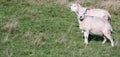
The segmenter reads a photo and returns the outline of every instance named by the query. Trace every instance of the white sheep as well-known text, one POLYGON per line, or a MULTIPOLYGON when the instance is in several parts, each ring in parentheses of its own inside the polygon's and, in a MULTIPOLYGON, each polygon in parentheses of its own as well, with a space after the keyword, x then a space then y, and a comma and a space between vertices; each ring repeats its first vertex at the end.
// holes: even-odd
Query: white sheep
MULTIPOLYGON (((71 10, 72 11, 76 13, 78 17, 79 14, 85 14, 85 16, 95 16, 100 17, 106 20, 110 20, 111 19, 111 15, 110 14, 107 10, 101 9, 90 9, 86 7, 82 7, 80 4, 76 3, 72 3, 70 8, 71 10)), ((79 16, 78 18, 83 18, 83 16, 79 16)))
POLYGON ((84 40, 85 44, 88 44, 88 40, 89 32, 90 32, 96 35, 99 35, 104 37, 104 39, 102 43, 104 44, 106 41, 108 38, 110 40, 112 48, 113 46, 114 48, 114 42, 112 36, 111 38, 112 27, 109 22, 103 19, 103 18, 92 16, 86 16, 82 19, 78 19, 80 23, 79 24, 81 30, 83 31, 85 39, 84 37, 84 40), (106 38, 107 38, 107 39, 106 39, 106 38))

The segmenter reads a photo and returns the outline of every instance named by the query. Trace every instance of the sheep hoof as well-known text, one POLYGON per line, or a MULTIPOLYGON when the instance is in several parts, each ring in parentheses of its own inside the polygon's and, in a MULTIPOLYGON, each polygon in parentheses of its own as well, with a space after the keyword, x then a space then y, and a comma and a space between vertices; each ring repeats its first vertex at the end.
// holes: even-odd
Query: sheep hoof
POLYGON ((112 47, 114 47, 114 44, 111 44, 112 47))
POLYGON ((87 45, 88 45, 88 42, 83 42, 87 45))
POLYGON ((104 44, 106 43, 106 40, 105 40, 101 43, 104 44))

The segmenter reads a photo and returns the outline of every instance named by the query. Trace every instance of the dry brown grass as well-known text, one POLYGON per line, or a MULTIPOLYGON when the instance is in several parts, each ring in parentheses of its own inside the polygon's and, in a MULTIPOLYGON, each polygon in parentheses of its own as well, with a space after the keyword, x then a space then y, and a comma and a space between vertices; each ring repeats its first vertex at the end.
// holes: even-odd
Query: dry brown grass
POLYGON ((25 38, 31 41, 31 45, 30 46, 34 49, 39 46, 44 44, 45 36, 43 33, 38 33, 34 34, 33 32, 28 31, 27 33, 26 31, 22 37, 23 38, 25 38), (31 39, 33 40, 30 40, 31 39))
POLYGON ((8 57, 12 57, 13 55, 13 53, 11 49, 10 51, 8 47, 6 50, 6 56, 8 57))
POLYGON ((22 38, 29 38, 33 37, 33 33, 29 31, 27 32, 25 32, 22 38))
POLYGON ((10 33, 16 30, 18 23, 17 21, 9 21, 4 24, 3 25, 1 28, 2 31, 6 31, 6 32, 10 33))
POLYGON ((26 0, 25 0, 26 2, 39 5, 44 5, 48 6, 52 4, 57 5, 55 4, 63 5, 67 4, 68 0, 28 0, 30 1, 26 0))
POLYGON ((68 6, 71 2, 75 2, 83 5, 84 6, 88 6, 92 7, 103 8, 109 10, 118 11, 116 10, 120 9, 120 0, 93 0, 95 1, 87 0, 28 0, 30 1, 26 0, 22 0, 21 2, 26 2, 32 4, 30 3, 39 5, 43 6, 42 5, 50 6, 51 5, 58 5, 67 6, 68 8, 68 6))
MULTIPOLYGON (((17 1, 21 3, 22 1, 22 3, 26 2, 32 4, 43 5, 50 6, 51 4, 54 5, 59 5, 66 6, 72 2, 76 2, 86 6, 94 7, 98 7, 99 9, 99 7, 104 8, 110 10, 108 9, 112 9, 114 11, 118 10, 119 8, 120 10, 120 0, 93 0, 95 1, 87 0, 19 0, 21 1, 17 1)), ((1 0, 4 2, 9 1, 9 0, 1 0)), ((16 0, 10 0, 11 1, 15 1, 16 3, 16 0)))
POLYGON ((102 1, 99 3, 98 4, 99 6, 104 8, 110 10, 116 11, 120 9, 120 0, 105 0, 107 1, 102 1))
POLYGON ((1 26, 1 31, 7 32, 4 34, 6 35, 3 41, 1 42, 5 43, 9 41, 8 39, 11 33, 16 30, 18 23, 17 21, 9 21, 5 23, 4 23, 2 27, 1 26))
POLYGON ((28 0, 30 1, 26 0, 25 0, 26 2, 39 5, 42 5, 46 2, 43 0, 28 0))
POLYGON ((39 5, 43 5, 50 6, 51 4, 54 5, 58 5, 67 6, 69 3, 74 2, 81 3, 85 1, 86 0, 28 0, 30 1, 26 0, 24 1, 26 2, 39 5))
POLYGON ((41 0, 29 0, 28 2, 40 5, 45 5, 49 6, 51 4, 56 4, 54 5, 58 4, 56 5, 68 6, 71 2, 75 2, 83 5, 86 6, 94 7, 107 9, 108 10, 116 11, 120 9, 120 0, 100 0, 96 1, 96 0, 95 1, 87 0, 45 0, 47 1, 41 0))
POLYGON ((40 34, 35 34, 34 37, 34 39, 31 45, 34 49, 35 48, 39 46, 40 45, 44 44, 43 40, 44 42, 44 34, 42 33, 38 33, 40 34))

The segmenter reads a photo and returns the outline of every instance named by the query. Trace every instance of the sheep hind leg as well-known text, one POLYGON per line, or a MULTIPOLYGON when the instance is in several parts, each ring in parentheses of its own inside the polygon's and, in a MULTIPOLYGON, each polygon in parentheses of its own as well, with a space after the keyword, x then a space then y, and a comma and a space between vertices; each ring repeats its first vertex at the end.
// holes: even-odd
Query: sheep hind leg
POLYGON ((108 38, 110 40, 112 48, 113 46, 114 48, 114 43, 113 39, 110 34, 105 34, 106 38, 108 38))
POLYGON ((105 36, 103 38, 105 39, 102 41, 102 45, 103 43, 104 45, 107 40, 105 36))

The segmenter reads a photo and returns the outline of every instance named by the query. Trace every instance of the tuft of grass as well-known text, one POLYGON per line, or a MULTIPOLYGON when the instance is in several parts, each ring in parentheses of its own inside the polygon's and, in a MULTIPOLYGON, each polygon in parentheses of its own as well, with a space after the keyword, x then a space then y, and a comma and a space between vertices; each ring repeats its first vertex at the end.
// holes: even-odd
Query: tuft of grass
POLYGON ((40 34, 34 35, 34 39, 35 38, 33 41, 31 45, 34 49, 35 48, 42 44, 43 44, 44 39, 44 35, 42 33, 38 33, 40 34))
POLYGON ((2 25, 1 29, 2 33, 3 31, 7 33, 4 33, 7 35, 5 36, 3 41, 1 42, 5 43, 9 41, 9 39, 8 39, 11 33, 15 32, 17 27, 18 23, 17 21, 8 21, 10 22, 6 22, 6 23, 2 25))
POLYGON ((3 25, 1 28, 2 31, 6 31, 6 32, 10 33, 16 30, 18 23, 17 21, 11 21, 7 22, 4 24, 3 25))

